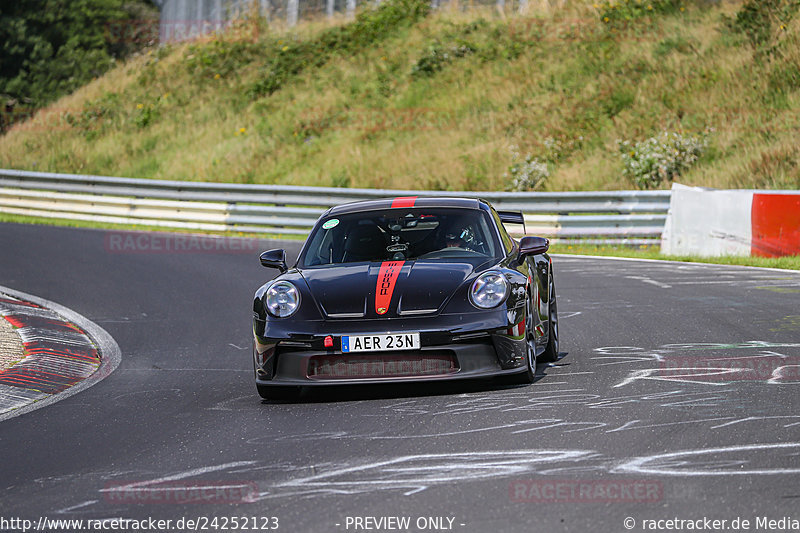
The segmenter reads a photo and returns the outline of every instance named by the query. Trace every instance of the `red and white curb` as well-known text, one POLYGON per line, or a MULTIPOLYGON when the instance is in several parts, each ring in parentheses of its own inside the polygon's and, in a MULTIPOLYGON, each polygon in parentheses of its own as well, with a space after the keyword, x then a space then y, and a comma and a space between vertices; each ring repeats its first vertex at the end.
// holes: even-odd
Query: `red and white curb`
POLYGON ((0 286, 0 318, 10 323, 21 340, 25 350, 25 357, 15 365, 0 371, 0 421, 50 404, 90 387, 108 375, 118 366, 120 359, 119 347, 110 335, 97 325, 75 312, 53 302, 0 286))

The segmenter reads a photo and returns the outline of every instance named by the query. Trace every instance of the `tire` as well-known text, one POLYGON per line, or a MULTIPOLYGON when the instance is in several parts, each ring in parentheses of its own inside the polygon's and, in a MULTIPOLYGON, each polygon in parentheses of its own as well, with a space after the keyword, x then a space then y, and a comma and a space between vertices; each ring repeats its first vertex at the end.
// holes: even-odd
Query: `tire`
POLYGON ((261 398, 268 400, 295 400, 299 398, 302 392, 302 387, 298 386, 266 386, 257 384, 256 387, 261 398))
POLYGON ((533 335, 533 311, 530 294, 528 294, 526 300, 526 313, 525 326, 526 348, 526 370, 514 376, 513 382, 517 384, 530 384, 534 382, 537 359, 535 353, 535 338, 533 335))
POLYGON ((548 321, 549 327, 548 342, 544 351, 539 357, 540 362, 551 363, 557 361, 559 354, 559 339, 557 302, 556 292, 553 273, 551 268, 549 279, 548 321))

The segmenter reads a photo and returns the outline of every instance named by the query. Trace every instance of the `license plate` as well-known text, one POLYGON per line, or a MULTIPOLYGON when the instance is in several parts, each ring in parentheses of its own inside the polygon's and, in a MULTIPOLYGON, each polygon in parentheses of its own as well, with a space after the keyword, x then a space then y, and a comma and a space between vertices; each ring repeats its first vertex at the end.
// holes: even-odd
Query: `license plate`
POLYGON ((397 334, 355 335, 347 336, 342 336, 341 343, 343 353, 378 351, 405 350, 412 350, 420 348, 420 333, 399 333, 397 334))

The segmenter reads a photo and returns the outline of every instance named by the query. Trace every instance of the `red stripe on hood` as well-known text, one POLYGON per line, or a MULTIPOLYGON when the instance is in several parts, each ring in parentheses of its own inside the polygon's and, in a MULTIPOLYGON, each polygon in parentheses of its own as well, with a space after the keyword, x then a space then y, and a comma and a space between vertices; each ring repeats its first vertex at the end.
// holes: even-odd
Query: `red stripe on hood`
POLYGON ((381 264, 376 286, 375 303, 375 310, 380 315, 387 314, 397 279, 405 261, 386 261, 381 264))
POLYGON ((412 196, 408 197, 398 197, 394 199, 392 203, 391 208, 405 208, 414 207, 417 196, 412 196))

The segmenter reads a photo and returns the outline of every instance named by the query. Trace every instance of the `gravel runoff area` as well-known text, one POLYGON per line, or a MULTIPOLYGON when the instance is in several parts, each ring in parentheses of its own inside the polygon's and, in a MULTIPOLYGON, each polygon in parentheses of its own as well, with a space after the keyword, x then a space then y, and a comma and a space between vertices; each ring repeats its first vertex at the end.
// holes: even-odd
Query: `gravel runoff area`
POLYGON ((19 336, 14 331, 10 323, 4 317, 0 316, 0 371, 9 368, 24 358, 25 354, 23 345, 19 336))

